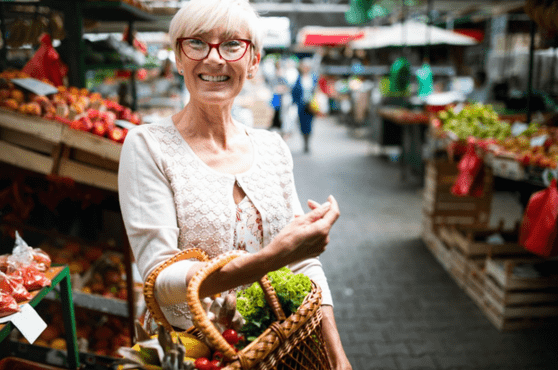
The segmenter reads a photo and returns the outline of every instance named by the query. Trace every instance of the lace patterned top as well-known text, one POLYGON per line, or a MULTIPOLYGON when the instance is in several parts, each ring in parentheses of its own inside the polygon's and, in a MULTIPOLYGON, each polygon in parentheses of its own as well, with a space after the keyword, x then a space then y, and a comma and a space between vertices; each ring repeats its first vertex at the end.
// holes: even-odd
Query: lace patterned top
POLYGON ((244 197, 241 202, 237 205, 236 214, 236 218, 234 240, 235 249, 248 251, 248 252, 253 253, 259 251, 263 246, 263 229, 261 216, 253 204, 248 197, 244 197))
MULTIPOLYGON (((233 196, 235 181, 243 189, 247 198, 260 215, 261 247, 265 246, 298 214, 303 213, 295 188, 292 170, 292 157, 286 144, 278 134, 242 126, 252 143, 254 156, 251 167, 246 172, 235 175, 216 171, 203 162, 193 151, 173 124, 170 116, 159 122, 140 126, 130 130, 122 148, 118 178, 120 205, 127 233, 140 274, 144 279, 159 265, 181 250, 191 247, 201 248, 212 257, 235 248, 235 233, 239 239, 237 218, 239 214, 233 196)), ((196 261, 181 261, 167 267, 158 275, 155 285, 156 298, 168 321, 176 327, 187 328, 191 325, 186 299, 186 272, 196 261)), ((323 304, 332 304, 330 292, 319 259, 311 258, 289 266, 295 273, 304 272, 322 288, 323 304)), ((240 221, 247 227, 252 227, 250 218, 240 221)), ((244 237, 245 244, 252 239, 244 237)))

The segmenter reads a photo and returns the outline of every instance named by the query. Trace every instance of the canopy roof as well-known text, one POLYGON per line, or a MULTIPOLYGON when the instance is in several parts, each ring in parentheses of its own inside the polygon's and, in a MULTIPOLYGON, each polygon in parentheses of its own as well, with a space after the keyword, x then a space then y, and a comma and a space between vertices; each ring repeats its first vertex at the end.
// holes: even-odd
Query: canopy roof
POLYGON ((359 40, 351 42, 351 46, 356 49, 370 49, 394 46, 411 46, 438 45, 442 44, 449 45, 473 45, 477 43, 477 40, 471 37, 448 30, 418 22, 409 20, 403 23, 399 23, 389 26, 367 28, 365 37, 359 40))

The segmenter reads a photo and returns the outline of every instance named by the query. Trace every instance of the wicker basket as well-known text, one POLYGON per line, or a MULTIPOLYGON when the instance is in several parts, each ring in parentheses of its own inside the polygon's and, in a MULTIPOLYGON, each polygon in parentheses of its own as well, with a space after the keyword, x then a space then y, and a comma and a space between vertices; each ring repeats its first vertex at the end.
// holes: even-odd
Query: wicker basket
MULTIPOLYGON (((321 290, 318 285, 312 282, 312 289, 296 312, 286 318, 274 290, 266 275, 259 281, 269 305, 277 318, 259 337, 243 349, 237 352, 223 337, 208 318, 200 302, 199 291, 200 286, 207 277, 234 259, 247 253, 242 251, 233 251, 221 255, 211 260, 193 276, 189 284, 187 294, 187 300, 192 316, 194 327, 186 331, 190 333, 199 332, 210 342, 215 350, 220 352, 224 355, 226 365, 224 369, 293 370, 313 369, 318 370, 329 370, 331 367, 324 344, 322 333, 321 290)), ((153 293, 154 283, 157 275, 163 268, 176 261, 191 258, 207 261, 207 255, 200 250, 194 248, 182 252, 153 272, 148 278, 144 286, 144 291, 147 307, 151 312, 156 322, 164 326, 170 331, 174 330, 165 318, 156 301, 153 293)))

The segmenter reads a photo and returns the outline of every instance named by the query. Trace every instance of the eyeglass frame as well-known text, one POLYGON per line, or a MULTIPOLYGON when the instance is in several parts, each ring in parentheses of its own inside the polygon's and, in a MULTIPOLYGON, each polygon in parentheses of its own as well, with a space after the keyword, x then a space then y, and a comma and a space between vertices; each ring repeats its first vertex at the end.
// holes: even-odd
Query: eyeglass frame
POLYGON ((209 43, 199 38, 193 37, 181 37, 176 39, 176 41, 183 55, 187 57, 188 59, 196 61, 201 61, 207 58, 213 48, 215 48, 220 58, 228 62, 235 62, 243 58, 248 50, 253 44, 251 40, 245 39, 236 38, 228 39, 216 44, 214 43, 209 43), (230 41, 234 41, 232 40, 238 41, 242 41, 247 45, 246 49, 242 55, 242 56, 237 59, 232 60, 228 60, 223 57, 220 53, 219 49, 220 45, 224 43, 230 41), (206 56, 200 59, 195 59, 188 56, 184 50, 182 44, 186 40, 198 40, 203 42, 209 46, 209 48, 206 56))

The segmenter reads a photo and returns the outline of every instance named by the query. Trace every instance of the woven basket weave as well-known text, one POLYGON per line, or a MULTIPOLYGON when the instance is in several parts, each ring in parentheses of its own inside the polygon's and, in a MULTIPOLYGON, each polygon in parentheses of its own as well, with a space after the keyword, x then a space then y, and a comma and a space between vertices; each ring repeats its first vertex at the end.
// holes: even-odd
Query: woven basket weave
POLYGON ((220 351, 224 356, 226 365, 223 369, 232 370, 240 369, 275 370, 304 370, 308 369, 321 370, 331 370, 330 364, 324 344, 322 334, 321 290, 318 285, 312 282, 312 289, 296 312, 286 318, 274 290, 266 275, 259 282, 264 292, 266 299, 277 319, 255 340, 243 349, 237 352, 223 337, 208 318, 202 306, 199 295, 200 286, 207 277, 234 259, 247 253, 242 251, 234 251, 223 254, 209 261, 203 250, 192 248, 178 254, 150 274, 144 285, 144 293, 147 307, 151 312, 156 322, 162 325, 169 331, 174 331, 173 327, 168 323, 158 305, 154 296, 154 282, 159 272, 170 264, 183 259, 196 258, 203 261, 208 261, 194 276, 189 283, 187 293, 187 300, 192 316, 194 326, 186 332, 205 336, 216 351, 220 351))

